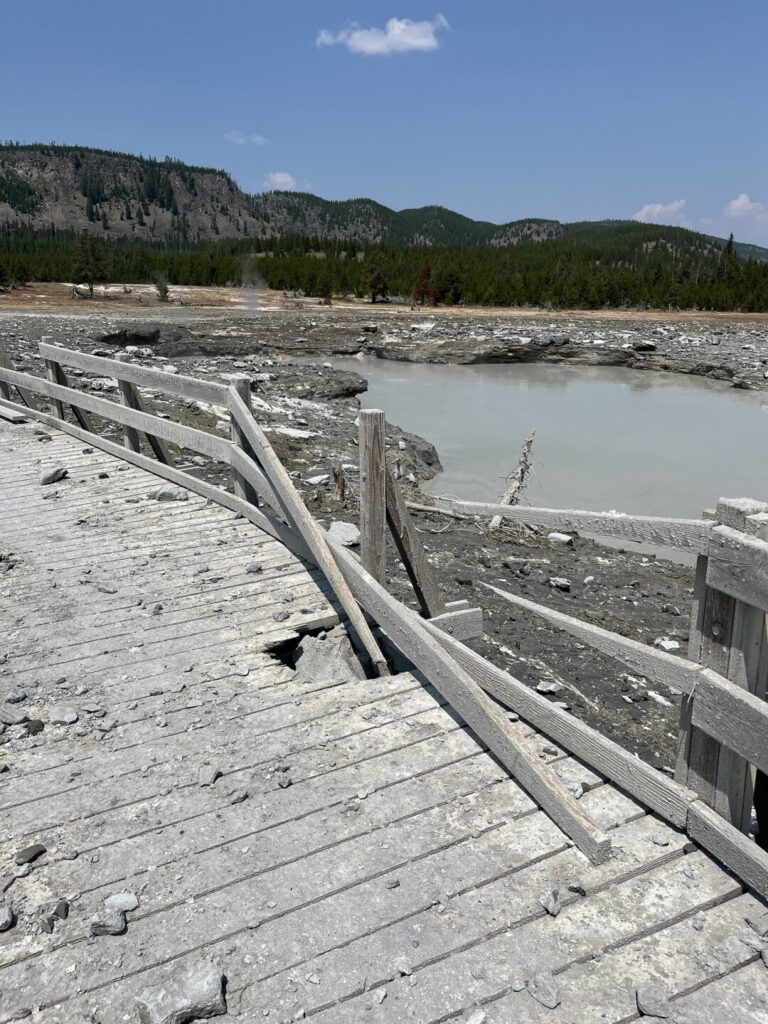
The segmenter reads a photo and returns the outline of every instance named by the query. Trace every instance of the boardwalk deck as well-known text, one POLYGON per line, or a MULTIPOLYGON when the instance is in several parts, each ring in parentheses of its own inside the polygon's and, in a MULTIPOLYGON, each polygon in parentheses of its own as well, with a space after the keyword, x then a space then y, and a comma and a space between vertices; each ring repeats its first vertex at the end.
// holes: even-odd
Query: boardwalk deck
POLYGON ((17 850, 41 842, 47 850, 5 893, 19 920, 0 936, 0 1024, 31 1013, 32 1020, 63 1024, 90 1013, 102 1024, 136 1020, 135 995, 209 956, 227 976, 228 1019, 246 1022, 310 1019, 322 1024, 467 1022, 620 1022, 638 1017, 635 989, 653 981, 665 985, 677 1021, 768 1022, 768 975, 761 959, 762 937, 746 920, 766 908, 686 838, 524 724, 515 725, 566 782, 582 783, 585 812, 613 838, 610 860, 593 866, 477 742, 428 686, 409 673, 373 680, 302 681, 272 653, 282 641, 338 620, 322 578, 275 541, 230 512, 195 496, 168 504, 149 497, 159 481, 64 434, 0 421, 0 550, 13 553, 15 567, 0 576, 0 698, 22 688, 29 696, 11 708, 47 722, 43 733, 22 738, 19 725, 6 728, 0 762, 0 876, 13 876, 17 850), (124 935, 89 937, 89 923, 109 894, 128 890, 139 898, 124 935), (530 994, 525 983, 540 972, 554 973, 561 1005, 547 1009, 530 994), (75 706, 80 720, 66 727, 47 723, 53 704, 75 706), (41 488, 39 472, 57 463, 69 468, 66 481, 41 488), (550 917, 539 896, 558 888, 563 910, 550 917), (64 898, 70 915, 43 929, 53 906, 64 898), (204 764, 222 772, 213 786, 198 785, 204 764))

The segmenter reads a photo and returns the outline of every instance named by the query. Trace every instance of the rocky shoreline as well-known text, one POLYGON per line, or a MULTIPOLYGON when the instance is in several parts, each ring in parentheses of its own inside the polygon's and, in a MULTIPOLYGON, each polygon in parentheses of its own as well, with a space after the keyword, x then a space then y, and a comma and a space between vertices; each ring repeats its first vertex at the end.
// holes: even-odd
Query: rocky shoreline
MULTIPOLYGON (((363 376, 322 365, 323 356, 360 351, 447 362, 462 338, 452 317, 449 339, 443 322, 425 329, 433 320, 387 311, 374 320, 366 313, 298 311, 265 311, 257 317, 211 309, 187 322, 170 309, 166 316, 136 317, 91 310, 76 315, 0 314, 0 339, 20 370, 43 373, 36 345, 44 340, 222 382, 243 374, 251 379, 253 408, 316 518, 329 525, 334 521, 354 522, 358 517, 357 396, 367 388, 363 376), (345 481, 343 497, 335 484, 340 469, 345 481), (295 358, 315 355, 315 364, 295 358)), ((680 695, 658 692, 611 661, 586 650, 572 639, 514 608, 480 584, 486 582, 650 644, 665 638, 685 653, 692 582, 692 568, 639 553, 608 548, 576 535, 567 545, 548 539, 547 532, 527 527, 505 527, 489 535, 485 522, 418 512, 417 527, 435 567, 446 600, 464 598, 485 609, 486 635, 471 646, 661 769, 672 770, 680 695)), ((549 358, 606 361, 620 351, 626 361, 667 357, 662 350, 683 327, 676 322, 653 350, 618 348, 618 334, 609 345, 596 345, 592 336, 618 330, 612 320, 591 324, 589 338, 568 327, 569 343, 544 345, 543 327, 536 343, 506 340, 507 352, 547 350, 549 358)), ((429 442, 389 424, 387 442, 401 482, 411 496, 429 504, 417 487, 441 469, 438 454, 429 442)), ((746 372, 745 358, 754 359, 756 349, 742 349, 746 336, 764 344, 763 329, 738 323, 713 328, 721 344, 681 347, 687 358, 700 347, 720 360, 712 374, 728 364, 733 379, 746 372), (735 352, 742 353, 742 364, 733 362, 735 352)), ((147 400, 149 409, 212 432, 229 433, 224 410, 156 395, 147 400)), ((501 344, 490 316, 461 328, 476 334, 473 353, 461 361, 475 361, 501 344)), ((388 553, 389 589, 401 600, 416 605, 407 577, 393 546, 388 553)), ((108 396, 117 389, 112 381, 72 372, 78 386, 108 396)), ((222 485, 229 482, 224 468, 193 457, 193 470, 222 485)), ((524 337, 534 337, 533 328, 526 325, 524 337)))

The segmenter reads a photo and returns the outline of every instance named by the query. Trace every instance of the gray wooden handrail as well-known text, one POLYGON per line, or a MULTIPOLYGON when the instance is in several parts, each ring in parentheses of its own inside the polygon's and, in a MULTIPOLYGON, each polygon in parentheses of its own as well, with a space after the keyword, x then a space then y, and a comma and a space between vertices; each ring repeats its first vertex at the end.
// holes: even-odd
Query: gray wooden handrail
POLYGON ((141 365, 89 354, 46 343, 39 343, 39 352, 44 358, 103 376, 110 375, 116 379, 125 381, 141 387, 150 388, 183 398, 226 407, 228 386, 215 382, 202 381, 191 377, 170 373, 141 365))

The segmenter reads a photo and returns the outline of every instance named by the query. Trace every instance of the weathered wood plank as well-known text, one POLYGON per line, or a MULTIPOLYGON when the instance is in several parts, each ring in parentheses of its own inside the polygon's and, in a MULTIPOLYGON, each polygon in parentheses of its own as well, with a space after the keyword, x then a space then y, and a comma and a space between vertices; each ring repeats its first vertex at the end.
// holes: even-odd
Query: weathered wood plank
POLYGON ((455 512, 485 517, 498 515, 503 519, 539 525, 559 530, 583 532, 700 553, 706 553, 714 523, 705 520, 681 519, 576 510, 566 510, 472 502, 436 496, 434 500, 438 507, 455 512))
MULTIPOLYGON (((670 925, 702 908, 739 894, 739 885, 700 854, 693 854, 574 902, 562 910, 555 921, 541 916, 509 929, 501 925, 499 932, 419 971, 417 986, 411 986, 408 976, 387 980, 385 1001, 371 999, 375 992, 365 990, 351 999, 330 1005, 311 1016, 319 1024, 392 1024, 399 1021, 439 1021, 469 1019, 463 1012, 469 1006, 486 1003, 509 988, 515 979, 527 979, 543 970, 560 972, 581 960, 589 961, 595 949, 608 950, 625 947, 629 942, 670 925)), ((520 991, 513 1012, 507 1007, 495 1022, 535 1024, 548 1021, 594 1023, 595 1015, 568 1014, 566 1005, 561 1015, 536 1003, 527 991, 520 991)), ((665 957, 659 957, 659 964, 669 967, 665 957)))
POLYGON ((3 399, 0 399, 0 418, 12 423, 21 423, 26 422, 27 416, 23 413, 19 412, 7 405, 3 399))
POLYGON ((430 619, 431 623, 458 640, 464 640, 482 637, 484 629, 482 608, 477 607, 447 611, 430 619))
MULTIPOLYGON (((91 445, 147 471, 152 474, 176 484, 234 511, 275 538, 282 541, 288 548, 301 557, 311 559, 311 554, 301 537, 292 527, 218 487, 207 483, 178 469, 164 465, 146 456, 132 452, 97 434, 92 435, 64 421, 59 422, 54 416, 35 410, 30 410, 30 415, 39 420, 64 431, 91 445)), ((15 406, 21 411, 25 407, 15 406)), ((228 445, 232 442, 221 442, 228 445)))
MULTIPOLYGON (((723 676, 727 675, 736 603, 733 597, 707 586, 702 607, 701 632, 699 663, 723 676)), ((706 803, 713 807, 716 798, 718 765, 721 749, 716 740, 691 725, 686 784, 697 792, 706 803)))
MULTIPOLYGON (((693 724, 750 763, 768 773, 768 705, 763 698, 729 683, 720 676, 709 670, 703 670, 699 677, 693 703, 693 724)), ((740 815, 734 822, 740 829, 742 823, 740 815)))
POLYGON ((386 574, 386 543, 387 491, 385 452, 385 420, 383 411, 372 409, 364 409, 359 414, 359 429, 360 543, 362 564, 368 573, 380 584, 384 585, 386 574))
POLYGON ((386 492, 386 520, 424 615, 433 619, 446 611, 445 604, 441 597, 435 574, 418 536, 397 482, 394 478, 390 468, 386 466, 385 488, 386 492))
MULTIPOLYGON (((527 992, 513 992, 485 1006, 487 1024, 508 1024, 512 1021, 524 1021, 528 1024, 596 1024, 624 1024, 638 1019, 656 1024, 660 1017, 638 1015, 636 991, 650 985, 658 985, 671 1001, 668 1019, 677 1024, 693 1024, 685 1011, 685 994, 695 990, 707 1007, 707 1015, 699 1019, 702 1024, 723 1024, 730 1019, 736 1024, 765 1024, 766 1018, 762 1011, 758 1017, 743 1014, 743 1002, 737 991, 728 1003, 719 1002, 711 992, 714 979, 729 971, 735 971, 754 960, 758 953, 745 941, 749 936, 744 926, 744 917, 758 904, 745 895, 699 911, 697 917, 702 927, 692 927, 691 916, 668 922, 660 928, 622 944, 605 955, 573 964, 557 976, 561 1005, 553 1011, 534 1004, 527 992)), ((763 977, 762 995, 764 1008, 765 982, 763 977)))
POLYGON ((503 590, 490 584, 482 583, 483 586, 497 594, 513 605, 529 612, 574 636, 602 654, 615 658, 636 672, 661 685, 689 693, 695 684, 701 670, 701 666, 683 659, 652 648, 647 645, 577 619, 503 590))
POLYGON ((712 531, 707 576, 707 585, 758 608, 768 611, 768 542, 725 526, 718 526, 712 531))
POLYGON ((705 849, 751 888, 757 892, 764 898, 768 898, 768 854, 757 846, 752 840, 726 821, 713 809, 699 799, 690 806, 688 813, 687 830, 692 839, 705 849))
MULTIPOLYGON (((737 600, 735 608, 727 673, 728 680, 737 687, 761 699, 763 713, 768 715, 768 705, 763 704, 768 680, 768 620, 764 612, 737 600)), ((737 749, 725 744, 720 750, 716 782, 715 810, 746 834, 751 829, 755 770, 749 757, 738 757, 737 749)), ((763 830, 768 830, 768 822, 763 819, 760 823, 763 830)))
POLYGON ((100 376, 109 376, 143 387, 150 388, 180 397, 226 407, 227 385, 169 373, 141 365, 103 357, 98 357, 82 352, 40 342, 38 349, 42 356, 100 376))

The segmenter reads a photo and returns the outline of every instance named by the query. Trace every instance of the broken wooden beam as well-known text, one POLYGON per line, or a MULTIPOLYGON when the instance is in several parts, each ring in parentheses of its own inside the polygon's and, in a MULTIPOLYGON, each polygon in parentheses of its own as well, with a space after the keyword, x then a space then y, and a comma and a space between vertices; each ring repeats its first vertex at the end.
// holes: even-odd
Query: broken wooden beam
POLYGON ((715 525, 712 521, 620 514, 622 513, 512 506, 468 501, 435 496, 434 504, 444 510, 478 516, 498 515, 505 519, 542 526, 554 530, 583 532, 600 536, 611 536, 634 542, 665 546, 698 553, 706 553, 710 534, 715 525))
POLYGON ((313 555, 314 561, 323 572, 347 615, 354 630, 369 656, 377 673, 382 676, 389 674, 386 659, 379 648, 362 611, 340 571, 329 548, 325 534, 312 517, 286 470, 275 453, 269 441, 253 416, 252 411, 235 388, 230 386, 228 393, 228 405, 230 413, 237 422, 245 440, 249 443, 281 505, 288 520, 296 529, 313 555))
POLYGON ((333 555, 353 593, 362 606, 382 627, 397 645, 543 809, 594 863, 603 863, 610 856, 611 840, 588 817, 550 768, 544 764, 530 744, 513 733, 503 712, 452 656, 445 651, 436 637, 458 644, 390 596, 362 567, 347 550, 336 544, 330 544, 333 555))
POLYGON ((514 606, 529 612, 572 635, 599 652, 620 661, 632 670, 661 685, 687 693, 691 692, 702 670, 701 666, 628 638, 538 604, 481 581, 481 585, 492 591, 514 606))
POLYGON ((431 618, 442 615, 446 610, 445 605, 440 595, 436 577, 420 539, 417 534, 411 517, 404 500, 399 486, 390 469, 386 467, 385 479, 386 493, 386 520, 398 551, 424 615, 431 618))

